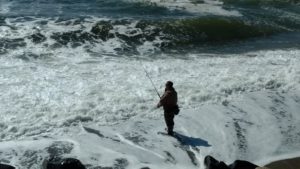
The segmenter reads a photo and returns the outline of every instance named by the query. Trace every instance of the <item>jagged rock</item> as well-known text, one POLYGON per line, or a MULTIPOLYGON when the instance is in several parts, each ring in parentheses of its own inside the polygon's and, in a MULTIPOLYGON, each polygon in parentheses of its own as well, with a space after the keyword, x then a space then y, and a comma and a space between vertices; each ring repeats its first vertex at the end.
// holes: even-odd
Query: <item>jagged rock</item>
POLYGON ((237 160, 229 166, 231 169, 254 169, 258 167, 258 166, 254 164, 247 161, 237 160))
POLYGON ((228 166, 223 162, 217 160, 211 156, 206 156, 204 160, 204 163, 206 167, 206 169, 255 169, 260 166, 258 166, 252 163, 247 161, 237 160, 233 163, 228 166))
POLYGON ((98 22, 95 26, 92 27, 91 32, 95 34, 97 36, 103 40, 106 40, 112 37, 113 35, 108 32, 113 29, 113 27, 111 23, 107 21, 100 21, 102 22, 98 22))
POLYGON ((15 169, 15 167, 9 165, 1 164, 0 165, 0 169, 15 169))
POLYGON ((206 156, 204 160, 204 163, 206 167, 206 169, 230 169, 225 163, 221 161, 221 162, 217 160, 211 156, 206 156))
POLYGON ((46 169, 86 169, 84 165, 78 160, 73 158, 57 159, 53 158, 48 161, 46 165, 46 169))

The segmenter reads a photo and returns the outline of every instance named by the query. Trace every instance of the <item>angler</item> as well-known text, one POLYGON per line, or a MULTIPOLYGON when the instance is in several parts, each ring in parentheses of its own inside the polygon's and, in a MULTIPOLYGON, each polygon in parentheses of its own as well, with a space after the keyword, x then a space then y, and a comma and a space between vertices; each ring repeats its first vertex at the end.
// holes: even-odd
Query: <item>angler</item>
POLYGON ((164 112, 164 116, 167 127, 168 135, 173 135, 174 121, 174 116, 180 111, 176 111, 180 109, 178 109, 177 100, 178 102, 177 94, 176 90, 173 87, 173 82, 169 81, 167 81, 165 85, 165 91, 163 95, 160 99, 159 103, 157 104, 157 108, 163 106, 164 112))

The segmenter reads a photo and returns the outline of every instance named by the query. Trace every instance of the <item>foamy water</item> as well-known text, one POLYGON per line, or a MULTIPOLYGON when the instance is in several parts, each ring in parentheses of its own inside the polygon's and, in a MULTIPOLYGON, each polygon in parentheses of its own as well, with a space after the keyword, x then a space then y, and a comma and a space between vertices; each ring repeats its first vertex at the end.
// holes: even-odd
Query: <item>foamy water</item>
MULTIPOLYGON (((300 62, 298 49, 250 51, 245 53, 221 54, 214 53, 160 54, 152 58, 146 55, 119 57, 111 50, 114 56, 109 56, 109 52, 100 53, 101 49, 110 50, 110 42, 91 48, 99 54, 90 54, 83 47, 50 49, 41 44, 34 44, 28 40, 26 48, 14 49, 1 55, 0 96, 1 124, 1 149, 3 162, 22 168, 39 168, 45 159, 49 158, 49 150, 62 151, 54 147, 62 147, 64 156, 75 157, 92 166, 113 166, 122 158, 124 167, 131 168, 147 166, 151 168, 170 168, 204 168, 203 159, 205 155, 212 155, 229 163, 236 159, 243 159, 263 164, 279 157, 297 153, 296 148, 299 142, 298 129, 299 91, 300 73, 299 66, 300 62), (148 72, 157 88, 162 94, 165 81, 172 80, 179 95, 179 103, 182 108, 182 114, 176 118, 176 131, 181 133, 189 144, 179 149, 173 146, 179 144, 175 139, 157 135, 164 127, 161 110, 155 109, 158 98, 149 80, 146 76, 144 69, 148 72), (187 152, 194 154, 196 162, 192 162, 187 152), (36 158, 35 162, 26 162, 36 158), (104 136, 100 138, 97 132, 104 136)), ((21 32, 9 35, 16 37, 27 31, 21 32)), ((43 43, 52 44, 51 38, 43 43)), ((118 43, 112 39, 111 43, 118 43)))
POLYGON ((0 144, 2 162, 21 168, 38 168, 53 155, 67 157, 74 157, 79 159, 87 166, 91 168, 96 166, 107 167, 140 168, 144 167, 155 168, 199 168, 204 169, 203 160, 206 155, 211 155, 229 164, 238 159, 247 160, 257 164, 262 165, 279 158, 288 158, 298 156, 300 119, 298 112, 300 107, 299 90, 281 93, 276 91, 254 92, 245 95, 241 98, 231 102, 225 106, 209 104, 193 109, 182 109, 180 115, 175 117, 175 130, 181 138, 181 143, 174 138, 157 134, 164 129, 162 112, 151 112, 147 115, 141 114, 116 125, 108 126, 93 122, 88 122, 81 118, 72 121, 72 126, 63 126, 47 134, 43 132, 34 136, 28 136, 10 141, 4 141, 0 144))
POLYGON ((225 6, 223 2, 206 0, 202 3, 182 0, 177 2, 152 0, 145 2, 127 1, 97 2, 52 3, 31 1, 28 4, 20 1, 0 2, 0 127, 0 162, 13 165, 20 169, 40 169, 45 160, 53 156, 78 158, 90 169, 98 167, 141 168, 197 168, 204 169, 203 160, 206 155, 211 155, 229 164, 237 159, 246 160, 262 165, 275 159, 297 156, 300 139, 300 125, 299 120, 300 98, 299 87, 300 79, 299 36, 297 25, 298 16, 296 11, 290 11, 282 24, 282 18, 264 21, 260 14, 265 13, 271 16, 286 13, 286 9, 263 8, 258 5, 258 11, 249 11, 248 7, 237 8, 225 6), (180 115, 175 117, 175 131, 179 134, 181 141, 156 133, 163 131, 165 126, 161 109, 154 108, 159 99, 155 90, 145 73, 147 72, 161 95, 164 90, 165 81, 172 80, 177 91, 181 110, 180 115), (232 31, 241 28, 250 32, 247 36, 232 31), (216 37, 209 31, 216 26, 221 29, 213 29, 213 33, 223 32, 216 37), (198 27, 205 27, 202 33, 193 30, 198 27), (92 31, 93 28, 101 28, 99 34, 92 31), (25 4, 35 7, 18 9, 25 4), (169 31, 168 27, 177 27, 177 31, 169 31), (53 6, 57 7, 54 13, 49 11, 53 6), (103 27, 107 28, 108 32, 100 33, 103 27), (115 10, 120 12, 110 16, 115 10), (252 35, 252 31, 259 33, 252 35))
MULTIPOLYGON (((205 15, 210 14, 224 16, 242 16, 242 14, 235 10, 231 9, 232 10, 224 9, 222 6, 223 2, 219 1, 207 0, 192 1, 190 0, 177 0, 174 4, 174 0, 148 0, 144 2, 150 3, 160 6, 165 7, 172 10, 182 10, 188 12, 192 12, 190 13, 205 15)), ((142 2, 139 0, 126 0, 124 1, 135 2, 142 2)))
MULTIPOLYGON (((154 108, 158 100, 157 96, 149 80, 146 76, 143 67, 147 70, 160 91, 163 91, 163 83, 168 80, 173 80, 179 95, 179 103, 182 108, 182 117, 177 118, 183 122, 180 126, 189 132, 193 131, 198 137, 205 139, 212 134, 214 138, 216 133, 223 132, 223 138, 235 137, 235 128, 225 130, 217 126, 199 133, 195 133, 204 127, 209 128, 211 123, 218 122, 222 117, 218 111, 224 112, 231 111, 231 108, 210 108, 206 109, 204 105, 216 104, 220 106, 229 104, 233 101, 242 99, 245 93, 256 91, 265 91, 274 90, 280 92, 296 92, 295 96, 298 97, 299 73, 299 67, 298 50, 286 51, 282 50, 274 51, 264 51, 240 55, 199 55, 191 54, 182 59, 164 55, 159 59, 153 60, 117 58, 93 57, 83 53, 78 49, 63 53, 57 53, 51 59, 23 60, 5 55, 1 59, 1 99, 0 103, 1 113, 2 141, 37 139, 45 137, 57 138, 57 135, 68 138, 77 134, 72 131, 81 123, 96 126, 111 126, 119 132, 135 133, 135 125, 130 121, 142 120, 146 126, 141 125, 141 129, 146 128, 151 136, 156 138, 156 132, 164 128, 161 111, 154 108), (217 113, 218 119, 207 119, 207 122, 203 122, 204 116, 209 116, 206 111, 217 113), (156 129, 151 129, 150 123, 153 119, 160 120, 156 129), (134 125, 124 131, 115 126, 134 125), (191 116, 197 119, 194 125, 190 126, 191 116), (190 115, 190 110, 196 114, 190 115), (201 113, 196 115, 199 109, 201 113)), ((259 103, 240 105, 236 103, 242 109, 248 109, 249 115, 252 119, 250 123, 241 121, 249 131, 249 135, 244 138, 250 141, 241 143, 253 148, 246 147, 245 154, 239 152, 236 144, 232 148, 237 149, 235 153, 228 149, 219 148, 224 144, 210 140, 216 143, 206 151, 202 151, 200 159, 206 154, 212 153, 216 155, 230 153, 224 158, 229 161, 239 157, 257 160, 256 155, 267 156, 269 152, 274 153, 273 149, 260 149, 261 152, 257 152, 255 142, 267 137, 275 144, 273 136, 286 137, 282 134, 270 132, 274 129, 264 131, 267 126, 278 123, 272 116, 272 111, 253 107, 259 103), (255 133, 257 128, 263 131, 255 133), (264 118, 261 111, 266 111, 264 118), (252 130, 252 122, 256 127, 252 130), (259 122, 260 118, 264 122, 259 122)), ((285 116, 294 116, 297 110, 288 107, 283 108, 285 116)), ((231 118, 235 119, 243 114, 233 112, 226 115, 225 119, 231 118)), ((293 147, 297 143, 298 135, 291 143, 288 147, 293 147)), ((259 98, 267 98, 268 94, 252 96, 259 98)), ((227 140, 226 144, 232 144, 233 140, 227 140)), ((268 100, 260 106, 267 106, 268 100)), ((111 130, 112 137, 118 137, 111 130)), ((281 146, 282 142, 278 141, 276 145, 281 146)), ((293 124, 299 127, 296 120, 293 124)), ((177 131, 182 131, 178 125, 177 131)), ((145 151, 143 145, 140 151, 145 151)), ((286 104, 290 104, 288 100, 286 104)))

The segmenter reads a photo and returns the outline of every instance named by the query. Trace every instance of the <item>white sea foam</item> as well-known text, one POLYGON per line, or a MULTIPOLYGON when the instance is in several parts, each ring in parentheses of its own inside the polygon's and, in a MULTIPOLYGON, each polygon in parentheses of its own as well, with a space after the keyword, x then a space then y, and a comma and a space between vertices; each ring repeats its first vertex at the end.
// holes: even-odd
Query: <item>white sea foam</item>
MULTIPOLYGON (((283 91, 294 89, 299 82, 299 64, 298 51, 264 51, 256 53, 257 57, 247 57, 247 54, 243 55, 217 56, 210 57, 203 54, 187 56, 185 60, 177 59, 167 55, 163 58, 150 61, 121 58, 96 58, 85 53, 81 48, 71 50, 59 50, 52 54, 57 58, 49 61, 41 60, 24 61, 6 56, 1 58, 2 65, 1 86, 1 109, 6 118, 19 126, 25 125, 21 130, 16 131, 11 135, 3 138, 11 139, 27 133, 33 136, 35 128, 27 123, 38 123, 49 130, 49 125, 53 127, 80 121, 92 121, 102 124, 112 124, 126 120, 139 114, 145 114, 157 111, 152 109, 158 100, 151 84, 145 75, 143 67, 148 71, 158 89, 162 92, 165 80, 173 80, 178 91, 180 105, 185 108, 196 108, 205 103, 226 103, 246 92, 276 89, 283 91), (79 116, 83 117, 88 116, 89 120, 85 118, 75 118, 79 116), (19 116, 26 117, 20 122, 19 116)), ((13 54, 21 54, 23 50, 16 50, 13 54)))
MULTIPOLYGON (((72 140, 72 144, 67 141, 59 142, 62 146, 73 147, 67 156, 76 157, 82 159, 84 163, 96 166, 110 166, 114 165, 116 158, 127 159, 128 165, 133 168, 147 166, 151 168, 174 166, 178 168, 196 168, 184 151, 191 150, 195 155, 197 167, 203 168, 203 159, 205 155, 212 155, 229 163, 238 158, 257 162, 261 164, 279 156, 297 152, 295 147, 299 146, 299 104, 300 60, 298 56, 300 51, 296 49, 290 50, 260 51, 241 54, 222 55, 214 54, 189 54, 179 57, 164 54, 154 59, 144 58, 137 59, 122 57, 96 57, 87 53, 83 48, 79 47, 71 50, 64 48, 51 51, 51 59, 40 59, 22 60, 15 56, 24 54, 23 49, 18 49, 0 56, 1 66, 0 84, 1 138, 3 145, 16 139, 21 142, 15 142, 16 148, 2 150, 2 156, 9 164, 14 164, 20 168, 25 165, 24 161, 29 160, 34 156, 26 156, 26 152, 32 152, 30 148, 18 148, 24 140, 51 138, 48 148, 58 140, 65 138, 72 140), (173 80, 179 95, 179 102, 182 109, 181 115, 176 119, 176 130, 185 136, 187 140, 195 144, 191 147, 187 146, 182 149, 174 148, 173 143, 177 144, 175 139, 157 136, 156 132, 164 128, 161 112, 154 107, 158 100, 157 96, 149 80, 146 76, 143 67, 147 70, 157 88, 162 92, 165 80, 173 80), (82 129, 81 125, 90 127, 95 130, 82 129), (120 138, 130 141, 131 146, 124 142, 120 138), (17 155, 13 155, 12 151, 21 151, 17 155), (201 149, 200 153, 192 148, 197 147, 201 149), (103 137, 99 137, 95 131, 102 133, 103 137)), ((43 158, 48 156, 44 145, 34 150, 40 160, 36 162, 34 166, 40 166, 43 158)), ((45 51, 38 48, 31 50, 38 55, 43 55, 45 51)))
POLYGON ((159 6, 162 6, 167 8, 171 10, 176 10, 189 12, 197 14, 206 15, 212 15, 231 16, 242 16, 242 14, 235 10, 229 10, 222 8, 223 2, 210 0, 204 0, 203 2, 199 1, 199 2, 191 0, 176 0, 174 3, 174 0, 126 0, 124 1, 134 2, 138 2, 149 3, 149 4, 153 3, 159 6))
MULTIPOLYGON (((14 165, 19 169, 26 167, 39 168, 51 154, 64 152, 62 156, 79 158, 85 165, 108 167, 116 165, 131 168, 149 167, 154 168, 197 168, 204 169, 203 160, 206 155, 211 155, 230 164, 236 159, 247 160, 262 165, 276 159, 294 157, 299 155, 298 149, 300 141, 299 132, 300 126, 298 122, 300 118, 298 111, 300 107, 300 89, 297 89, 282 93, 275 90, 248 93, 243 95, 243 98, 237 99, 226 106, 219 104, 207 104, 194 109, 182 109, 180 115, 175 117, 175 131, 180 134, 182 145, 174 138, 156 134, 164 128, 162 113, 155 112, 159 115, 154 119, 147 119, 142 113, 131 119, 113 126, 103 126, 96 122, 85 122, 70 126, 62 126, 45 135, 25 136, 9 141, 1 141, 0 146, 1 151, 0 156, 4 163, 14 165)), ((30 124, 36 126, 39 124, 30 124)))

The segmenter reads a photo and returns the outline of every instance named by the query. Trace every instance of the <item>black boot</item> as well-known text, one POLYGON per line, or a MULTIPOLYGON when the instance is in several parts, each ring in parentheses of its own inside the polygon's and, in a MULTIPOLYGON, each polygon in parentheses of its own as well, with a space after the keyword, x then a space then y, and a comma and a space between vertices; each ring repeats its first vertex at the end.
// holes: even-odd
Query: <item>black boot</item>
POLYGON ((172 135, 174 135, 173 128, 174 127, 168 127, 168 135, 174 136, 172 135))

